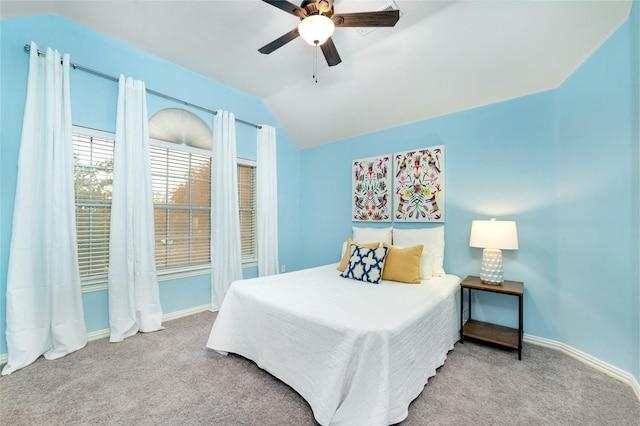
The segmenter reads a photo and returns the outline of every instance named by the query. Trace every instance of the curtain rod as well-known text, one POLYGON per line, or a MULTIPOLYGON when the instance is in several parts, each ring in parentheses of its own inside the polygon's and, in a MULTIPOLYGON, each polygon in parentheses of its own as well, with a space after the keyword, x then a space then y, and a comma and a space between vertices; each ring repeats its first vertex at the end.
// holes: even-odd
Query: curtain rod
MULTIPOLYGON (((195 108, 213 115, 217 115, 217 111, 209 109, 169 95, 147 88, 146 92, 187 106, 195 108)), ((119 82, 119 78, 102 72, 70 61, 70 66, 74 69, 78 69, 104 78, 115 82, 119 82)), ((237 118, 235 120, 244 124, 260 129, 263 126, 237 118)), ((30 52, 30 45, 25 43, 24 48, 25 52, 30 52)), ((38 56, 46 56, 45 52, 38 50, 38 56)))

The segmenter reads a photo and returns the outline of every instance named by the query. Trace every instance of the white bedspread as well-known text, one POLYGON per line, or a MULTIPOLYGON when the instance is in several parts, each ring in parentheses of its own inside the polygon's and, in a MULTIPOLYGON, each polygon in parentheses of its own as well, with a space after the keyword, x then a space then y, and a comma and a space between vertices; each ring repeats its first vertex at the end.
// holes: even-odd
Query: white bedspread
POLYGON ((383 281, 378 286, 340 277, 335 264, 320 267, 268 277, 238 281, 232 284, 211 331, 207 346, 221 353, 236 353, 254 361, 262 368, 294 388, 310 405, 317 421, 323 425, 389 425, 407 418, 409 403, 420 394, 428 380, 444 362, 447 354, 459 337, 459 278, 452 275, 430 279, 417 285, 383 281))

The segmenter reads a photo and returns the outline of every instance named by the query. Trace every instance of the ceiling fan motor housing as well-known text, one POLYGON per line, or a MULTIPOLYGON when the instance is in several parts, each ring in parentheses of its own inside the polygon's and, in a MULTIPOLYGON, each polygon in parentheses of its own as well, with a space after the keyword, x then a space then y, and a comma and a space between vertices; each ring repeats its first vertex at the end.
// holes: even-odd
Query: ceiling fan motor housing
POLYGON ((323 15, 330 18, 334 13, 333 4, 333 0, 304 0, 299 7, 303 8, 307 12, 307 16, 310 16, 318 14, 323 15))

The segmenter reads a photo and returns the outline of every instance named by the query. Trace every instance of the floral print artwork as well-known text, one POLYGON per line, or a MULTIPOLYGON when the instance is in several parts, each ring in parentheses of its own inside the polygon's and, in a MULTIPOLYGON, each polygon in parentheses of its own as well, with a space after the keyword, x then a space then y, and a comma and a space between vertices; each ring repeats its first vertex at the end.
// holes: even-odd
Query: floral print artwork
POLYGON ((445 184, 444 163, 444 146, 436 146, 402 153, 394 154, 394 221, 425 222, 444 222, 444 188, 445 184))
POLYGON ((374 221, 387 222, 391 220, 391 196, 390 192, 391 188, 391 161, 390 154, 385 156, 356 160, 352 162, 353 193, 352 216, 352 221, 374 221))

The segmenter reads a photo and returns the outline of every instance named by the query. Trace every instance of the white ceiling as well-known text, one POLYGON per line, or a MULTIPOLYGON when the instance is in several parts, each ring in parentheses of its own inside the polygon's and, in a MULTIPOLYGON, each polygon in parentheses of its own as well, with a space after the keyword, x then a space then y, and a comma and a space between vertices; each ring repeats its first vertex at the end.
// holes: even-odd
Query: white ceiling
MULTIPOLYGON (((403 14, 395 27, 377 29, 364 37, 354 28, 336 28, 333 38, 343 62, 330 69, 319 55, 318 84, 312 78, 313 49, 299 37, 268 56, 260 54, 257 49, 294 28, 299 22, 297 18, 259 0, 158 1, 144 0, 97 1, 84 0, 29 1, 1 0, 0 14, 2 18, 53 13, 262 99, 297 146, 306 148, 557 87, 605 40, 627 19, 632 0, 586 1, 439 1, 395 0, 403 14)), ((377 10, 390 1, 335 0, 334 11, 343 13, 377 10)))

